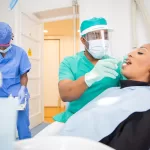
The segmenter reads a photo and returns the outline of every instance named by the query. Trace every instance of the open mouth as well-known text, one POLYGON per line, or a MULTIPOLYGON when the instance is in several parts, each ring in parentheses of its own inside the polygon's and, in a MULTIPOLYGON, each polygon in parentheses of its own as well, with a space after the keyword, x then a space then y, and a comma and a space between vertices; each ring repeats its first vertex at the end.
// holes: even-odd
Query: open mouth
POLYGON ((123 65, 124 66, 128 66, 132 64, 131 60, 127 59, 123 65))
POLYGON ((131 60, 127 59, 125 63, 127 64, 125 65, 131 65, 132 64, 131 60))

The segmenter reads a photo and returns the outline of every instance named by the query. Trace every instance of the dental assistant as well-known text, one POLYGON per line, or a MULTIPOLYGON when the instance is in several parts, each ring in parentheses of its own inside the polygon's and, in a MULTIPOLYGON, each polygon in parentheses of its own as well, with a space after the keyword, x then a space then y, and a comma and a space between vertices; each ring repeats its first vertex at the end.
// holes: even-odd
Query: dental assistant
POLYGON ((120 72, 118 65, 118 61, 108 55, 109 47, 109 35, 112 30, 107 26, 107 21, 103 18, 94 18, 87 20, 83 21, 80 28, 81 36, 81 41, 85 47, 85 50, 76 54, 75 56, 68 57, 64 59, 60 65, 59 72, 59 91, 61 98, 64 102, 69 102, 68 109, 64 112, 55 116, 54 119, 55 121, 64 123, 75 113, 101 93, 108 88, 117 86, 119 85, 119 81, 121 77, 120 72))
POLYGON ((2 75, 1 79, 2 81, 2 85, 0 88, 0 97, 9 97, 7 96, 11 95, 14 97, 18 97, 19 99, 19 103, 24 105, 25 101, 25 97, 27 101, 26 109, 22 111, 18 111, 17 126, 18 131, 19 139, 24 139, 29 138, 31 137, 31 133, 29 127, 29 106, 28 101, 30 96, 29 95, 27 88, 28 78, 27 73, 30 71, 31 67, 28 57, 25 51, 21 48, 15 45, 11 44, 11 41, 13 37, 12 29, 11 28, 7 23, 1 22, 0 23, 0 71, 2 75))

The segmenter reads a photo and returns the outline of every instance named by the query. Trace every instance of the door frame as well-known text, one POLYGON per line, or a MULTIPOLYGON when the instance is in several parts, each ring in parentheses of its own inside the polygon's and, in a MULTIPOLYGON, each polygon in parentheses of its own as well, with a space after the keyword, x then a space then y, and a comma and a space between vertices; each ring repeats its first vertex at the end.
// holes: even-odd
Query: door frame
MULTIPOLYGON (((43 81, 44 83, 43 78, 43 52, 44 46, 43 48, 44 36, 43 30, 44 28, 44 24, 37 19, 32 15, 28 13, 22 12, 21 12, 20 16, 20 20, 22 20, 22 15, 24 15, 30 19, 31 20, 37 23, 41 26, 41 30, 40 28, 42 34, 41 35, 40 39, 41 43, 41 49, 40 53, 41 57, 40 58, 34 57, 30 58, 31 60, 40 61, 40 75, 39 77, 29 76, 29 80, 33 80, 39 78, 40 80, 40 100, 41 98, 40 104, 41 102, 40 110, 38 113, 32 116, 30 116, 30 128, 32 128, 38 125, 44 121, 44 99, 43 94, 44 96, 44 91, 43 86, 44 88, 43 81), (39 122, 40 121, 36 118, 41 118, 41 121, 39 122)), ((24 33, 23 34, 21 27, 22 26, 20 23, 20 36, 21 38, 21 35, 26 36, 28 37, 29 36, 24 33)), ((36 95, 32 97, 29 99, 34 99, 35 97, 39 97, 39 95, 36 95)), ((20 37, 20 44, 21 46, 22 44, 22 40, 20 37)), ((35 39, 31 37, 32 41, 33 40, 35 39)))
MULTIPOLYGON (((44 28, 44 23, 40 20, 36 18, 33 14, 29 13, 27 13, 21 6, 19 1, 16 7, 15 12, 14 27, 15 25, 14 31, 16 34, 15 38, 16 36, 14 43, 18 45, 18 46, 22 46, 22 44, 21 35, 25 33, 22 32, 22 24, 21 19, 22 21, 22 15, 28 16, 27 17, 35 22, 40 24, 41 26, 41 31, 42 29, 41 34, 42 32, 40 40, 41 42, 41 49, 40 56, 41 54, 40 62, 41 60, 40 65, 41 65, 40 68, 40 90, 41 94, 40 98, 41 100, 40 113, 38 114, 37 115, 38 118, 41 118, 41 121, 40 122, 36 120, 37 119, 32 116, 30 116, 30 120, 32 117, 31 125, 30 123, 30 128, 32 128, 41 123, 44 121, 44 99, 43 97, 44 93, 43 86, 44 88, 43 81, 44 83, 43 78, 43 73, 42 75, 43 69, 43 52, 44 46, 43 48, 44 38, 44 34, 43 32, 44 28)), ((32 58, 31 59, 37 60, 40 58, 32 58)), ((29 77, 31 80, 31 78, 33 79, 36 77, 29 77)), ((31 98, 33 98, 32 96, 31 98)))

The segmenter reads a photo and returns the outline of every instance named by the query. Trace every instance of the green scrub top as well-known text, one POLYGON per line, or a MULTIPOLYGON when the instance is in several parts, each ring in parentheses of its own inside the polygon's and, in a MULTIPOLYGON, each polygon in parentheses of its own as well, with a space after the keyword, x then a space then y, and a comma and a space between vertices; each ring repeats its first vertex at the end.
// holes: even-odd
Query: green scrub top
MULTIPOLYGON (((78 111, 88 103, 108 88, 112 87, 119 86, 119 81, 121 77, 120 71, 120 67, 119 66, 117 70, 116 70, 119 74, 116 79, 114 79, 107 77, 104 78, 98 82, 95 83, 84 92, 80 98, 75 100, 71 102, 69 102, 69 105, 66 111, 53 117, 54 120, 59 122, 63 122, 65 123, 72 115, 78 111)), ((83 76, 92 70, 94 66, 87 58, 84 54, 84 51, 77 53, 75 56, 67 57, 64 59, 60 65, 59 74, 59 81, 67 79, 73 80, 74 81, 83 76)), ((111 58, 112 57, 106 56, 103 59, 111 58)))

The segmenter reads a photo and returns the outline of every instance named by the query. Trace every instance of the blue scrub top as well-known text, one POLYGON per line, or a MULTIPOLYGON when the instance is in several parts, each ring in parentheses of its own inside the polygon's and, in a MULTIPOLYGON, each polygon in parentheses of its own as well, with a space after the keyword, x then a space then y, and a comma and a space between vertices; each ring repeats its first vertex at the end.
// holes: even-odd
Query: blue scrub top
POLYGON ((8 97, 11 93, 14 97, 18 96, 18 92, 19 92, 21 86, 20 79, 21 75, 22 75, 30 71, 31 67, 31 65, 28 57, 25 51, 21 48, 15 45, 12 45, 12 48, 7 52, 5 57, 3 57, 0 53, 0 72, 2 73, 3 83, 2 87, 0 89, 0 97, 8 97))

